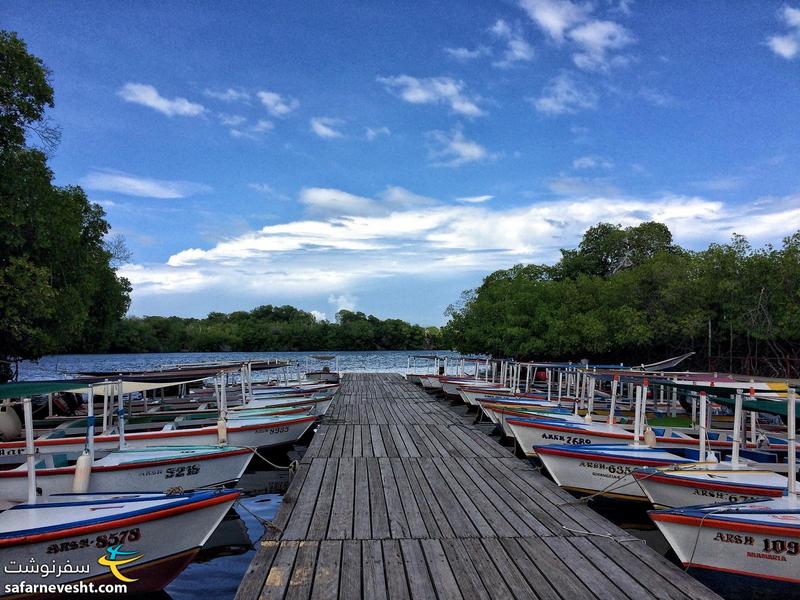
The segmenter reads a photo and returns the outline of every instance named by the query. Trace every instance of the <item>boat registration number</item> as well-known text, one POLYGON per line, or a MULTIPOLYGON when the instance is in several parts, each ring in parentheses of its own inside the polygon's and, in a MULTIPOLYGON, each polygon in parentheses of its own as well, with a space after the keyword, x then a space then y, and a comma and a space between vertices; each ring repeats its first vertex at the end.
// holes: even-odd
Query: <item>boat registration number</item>
POLYGON ((282 427, 268 429, 270 434, 271 435, 289 432, 289 427, 287 426, 280 426, 282 427))
POLYGON ((192 464, 187 466, 170 467, 165 469, 165 479, 185 477, 198 474, 200 470, 200 466, 196 464, 192 464))
POLYGON ((138 541, 142 536, 139 528, 132 528, 132 529, 109 533, 100 535, 94 538, 83 538, 79 540, 66 541, 50 545, 47 549, 47 554, 55 554, 63 552, 92 547, 103 549, 107 547, 125 543, 138 541))
POLYGON ((591 439, 586 438, 560 434, 544 433, 541 437, 546 440, 554 440, 563 442, 567 444, 582 445, 587 445, 592 443, 591 439))

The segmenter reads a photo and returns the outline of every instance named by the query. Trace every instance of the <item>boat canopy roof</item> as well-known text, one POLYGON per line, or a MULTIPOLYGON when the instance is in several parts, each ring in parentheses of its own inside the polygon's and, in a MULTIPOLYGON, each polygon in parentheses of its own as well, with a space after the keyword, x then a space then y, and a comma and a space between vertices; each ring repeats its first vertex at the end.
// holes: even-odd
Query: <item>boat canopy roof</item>
POLYGON ((59 392, 88 393, 90 384, 96 394, 103 394, 105 386, 109 388, 107 393, 112 394, 116 393, 116 386, 121 380, 122 384, 122 393, 125 394, 169 387, 192 382, 201 381, 207 377, 190 376, 173 378, 172 379, 155 381, 142 378, 118 377, 112 379, 95 377, 67 380, 53 380, 6 383, 0 385, 0 400, 12 398, 25 398, 59 392))
MULTIPOLYGON (((743 410, 787 417, 788 400, 782 398, 772 399, 751 399, 747 394, 743 398, 742 406, 743 410)), ((735 406, 735 399, 726 397, 709 396, 709 400, 716 403, 721 404, 733 409, 735 406)), ((798 401, 796 400, 796 408, 798 401)))

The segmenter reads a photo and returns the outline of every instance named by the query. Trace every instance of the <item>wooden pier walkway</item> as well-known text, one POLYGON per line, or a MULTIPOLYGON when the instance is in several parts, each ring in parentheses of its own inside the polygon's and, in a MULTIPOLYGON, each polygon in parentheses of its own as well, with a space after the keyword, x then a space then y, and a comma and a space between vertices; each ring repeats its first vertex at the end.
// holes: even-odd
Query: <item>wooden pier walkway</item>
POLYGON ((237 600, 260 598, 279 599, 488 599, 513 598, 574 599, 714 598, 718 597, 646 545, 558 488, 526 461, 520 460, 452 408, 395 374, 347 374, 338 395, 308 449, 274 521, 276 527, 263 539, 238 591, 237 600))

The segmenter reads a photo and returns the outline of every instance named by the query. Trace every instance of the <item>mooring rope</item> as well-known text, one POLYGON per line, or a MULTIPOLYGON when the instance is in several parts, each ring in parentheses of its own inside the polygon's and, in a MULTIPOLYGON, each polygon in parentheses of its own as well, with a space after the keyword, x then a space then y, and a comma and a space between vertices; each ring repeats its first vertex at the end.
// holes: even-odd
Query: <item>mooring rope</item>
POLYGON ((269 465, 276 469, 281 470, 288 470, 292 474, 296 473, 299 467, 299 460, 294 460, 287 466, 283 466, 275 464, 263 455, 259 451, 257 447, 249 447, 258 457, 269 465))

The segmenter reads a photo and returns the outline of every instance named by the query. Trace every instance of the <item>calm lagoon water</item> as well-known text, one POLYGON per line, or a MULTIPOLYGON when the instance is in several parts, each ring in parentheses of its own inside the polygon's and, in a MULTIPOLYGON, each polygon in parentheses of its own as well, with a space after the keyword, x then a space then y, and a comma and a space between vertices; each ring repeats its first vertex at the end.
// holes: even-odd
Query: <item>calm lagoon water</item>
POLYGON ((315 363, 311 357, 318 355, 335 355, 339 357, 339 367, 340 371, 361 372, 396 372, 405 373, 409 356, 430 354, 435 353, 440 356, 456 356, 454 352, 436 351, 326 351, 324 352, 225 352, 203 353, 168 353, 59 355, 47 356, 35 362, 27 361, 20 364, 19 380, 59 379, 82 371, 97 371, 116 370, 123 371, 156 369, 169 366, 190 363, 220 361, 237 361, 274 359, 300 361, 301 367, 305 366, 307 359, 312 367, 315 363))

